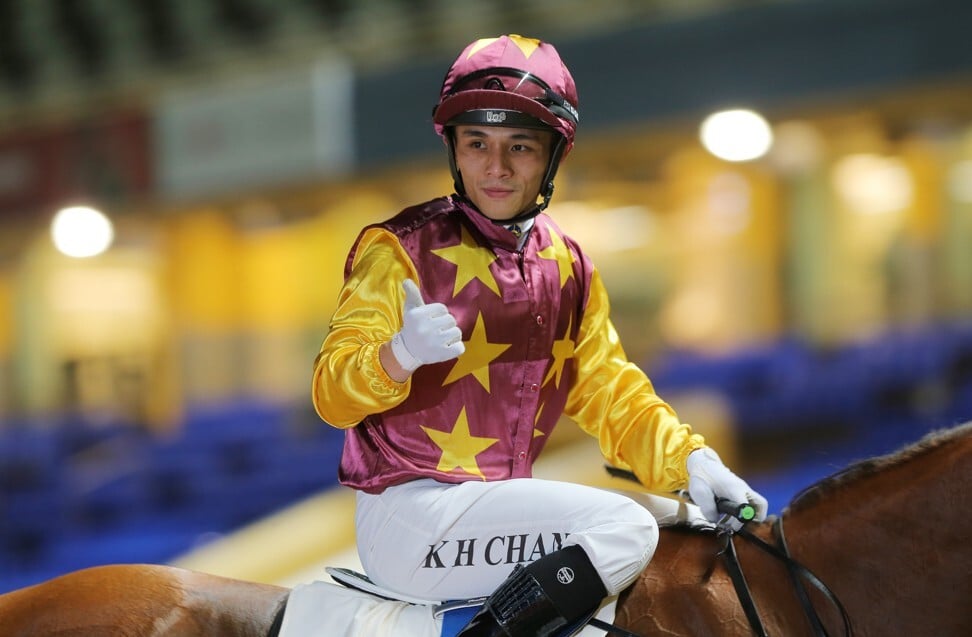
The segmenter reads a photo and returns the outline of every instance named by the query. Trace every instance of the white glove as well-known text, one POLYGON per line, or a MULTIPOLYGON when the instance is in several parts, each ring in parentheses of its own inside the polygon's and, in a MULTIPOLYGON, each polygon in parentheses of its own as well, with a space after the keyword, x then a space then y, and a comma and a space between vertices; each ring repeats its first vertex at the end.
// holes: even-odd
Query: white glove
MULTIPOLYGON (((689 476, 689 496, 700 508, 706 519, 714 523, 719 521, 723 514, 717 510, 717 499, 724 498, 736 503, 748 503, 754 507, 756 514, 753 520, 759 522, 765 519, 768 507, 767 500, 749 487, 747 483, 729 470, 723 463, 715 451, 706 447, 691 452, 687 459, 687 469, 689 476)), ((733 520, 729 523, 738 530, 743 525, 737 520, 733 520)))
POLYGON ((454 317, 443 303, 426 304, 416 283, 410 279, 406 279, 403 283, 405 294, 402 329, 394 335, 391 341, 391 350, 400 366, 408 372, 413 372, 421 365, 440 362, 454 359, 464 352, 462 333, 454 317))

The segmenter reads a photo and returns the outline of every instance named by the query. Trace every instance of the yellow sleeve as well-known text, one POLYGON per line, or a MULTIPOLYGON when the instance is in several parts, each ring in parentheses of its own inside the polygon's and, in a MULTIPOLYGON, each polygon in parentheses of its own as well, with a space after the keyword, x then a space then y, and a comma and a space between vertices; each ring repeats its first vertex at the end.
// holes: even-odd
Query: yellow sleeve
POLYGON ((598 439, 601 452, 610 464, 633 472, 647 489, 672 492, 687 487, 686 458, 691 451, 705 446, 704 439, 680 421, 672 408, 658 397, 650 381, 642 370, 628 360, 609 316, 609 300, 599 273, 595 270, 592 277, 590 294, 575 349, 577 379, 569 392, 565 414, 574 420, 588 433, 598 439))
POLYGON ((401 403, 408 396, 410 381, 399 383, 390 378, 379 361, 379 348, 401 329, 404 298, 402 283, 408 277, 418 282, 417 271, 395 236, 382 228, 373 228, 366 231, 359 239, 351 271, 340 293, 336 309, 314 366, 312 389, 312 402, 319 416, 334 427, 351 428, 370 414, 381 413, 401 403))

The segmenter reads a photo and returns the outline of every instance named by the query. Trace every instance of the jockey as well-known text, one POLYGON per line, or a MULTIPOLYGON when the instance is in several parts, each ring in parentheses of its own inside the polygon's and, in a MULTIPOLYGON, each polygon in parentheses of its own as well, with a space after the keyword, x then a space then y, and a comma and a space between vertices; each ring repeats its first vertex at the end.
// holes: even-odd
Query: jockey
POLYGON ((604 600, 630 585, 652 558, 658 538, 657 523, 642 505, 616 492, 532 477, 532 467, 562 415, 596 438, 607 463, 633 472, 649 490, 675 491, 686 488, 709 520, 717 520, 716 498, 753 503, 759 520, 765 517, 767 502, 722 464, 717 454, 657 396, 647 376, 627 359, 609 316, 609 299, 599 273, 582 249, 545 214, 558 166, 571 149, 579 119, 575 83, 553 45, 514 34, 472 42, 448 70, 433 115, 435 131, 444 139, 456 193, 407 208, 385 222, 365 227, 350 250, 336 310, 313 369, 313 404, 324 421, 347 432, 338 477, 356 491, 357 548, 365 572, 380 586, 409 596, 439 600, 489 596, 483 608, 459 635, 570 635, 604 600))

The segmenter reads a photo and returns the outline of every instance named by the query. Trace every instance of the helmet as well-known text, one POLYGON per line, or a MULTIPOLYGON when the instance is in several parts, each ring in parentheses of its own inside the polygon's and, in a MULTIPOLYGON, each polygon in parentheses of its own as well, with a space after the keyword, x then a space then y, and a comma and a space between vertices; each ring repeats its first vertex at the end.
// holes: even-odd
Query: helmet
POLYGON ((458 194, 464 194, 462 180, 455 163, 452 127, 458 124, 473 124, 545 129, 555 133, 550 160, 539 194, 543 196, 543 203, 522 217, 534 216, 546 207, 553 192, 553 179, 560 162, 572 147, 579 118, 576 86, 569 71, 552 45, 538 40, 513 34, 492 38, 480 39, 467 46, 448 70, 441 89, 439 102, 432 111, 435 131, 445 139, 449 153, 450 165, 458 194))

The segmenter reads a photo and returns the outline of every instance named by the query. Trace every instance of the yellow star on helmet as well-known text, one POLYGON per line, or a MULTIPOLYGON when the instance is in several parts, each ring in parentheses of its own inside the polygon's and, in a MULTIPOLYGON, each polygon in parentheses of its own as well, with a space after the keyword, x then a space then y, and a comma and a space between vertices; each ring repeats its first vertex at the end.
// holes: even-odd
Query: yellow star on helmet
POLYGON ((550 233, 551 245, 541 250, 537 253, 538 257, 549 260, 553 260, 557 262, 560 275, 560 287, 562 289, 567 280, 573 276, 573 270, 572 266, 575 261, 573 253, 569 250, 561 237, 551 230, 550 233))
POLYGON ((443 387, 472 373, 486 391, 490 391, 489 370, 489 365, 509 348, 512 344, 490 343, 487 339, 483 317, 480 312, 477 317, 473 331, 468 340, 464 341, 465 351, 458 359, 443 383, 443 387))
POLYGON ((477 279, 498 296, 500 296, 498 285, 489 267, 497 258, 490 250, 480 248, 469 232, 463 226, 460 244, 453 246, 431 250, 431 252, 457 266, 457 270, 453 296, 457 296, 462 289, 473 280, 477 279))
POLYGON ((457 469, 486 480, 476 460, 476 456, 484 451, 497 442, 497 438, 478 437, 471 435, 465 411, 463 407, 451 432, 445 432, 427 427, 421 427, 435 444, 443 451, 436 470, 447 473, 457 469))
MULTIPOLYGON (((507 37, 523 52, 525 58, 529 58, 539 45, 540 41, 536 39, 526 37, 516 34, 511 34, 507 37)), ((493 38, 485 38, 477 40, 470 48, 467 55, 467 59, 500 39, 497 36, 493 38)))

